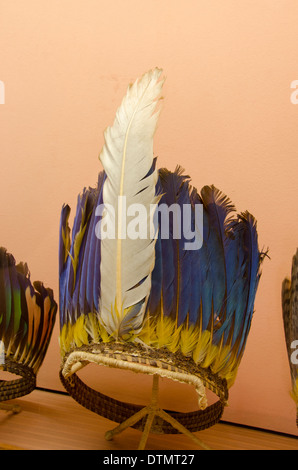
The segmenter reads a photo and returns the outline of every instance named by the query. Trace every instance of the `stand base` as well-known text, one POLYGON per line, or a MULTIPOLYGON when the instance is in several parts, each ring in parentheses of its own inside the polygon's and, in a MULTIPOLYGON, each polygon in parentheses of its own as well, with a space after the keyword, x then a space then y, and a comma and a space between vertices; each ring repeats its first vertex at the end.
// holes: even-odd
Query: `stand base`
POLYGON ((21 411, 21 407, 18 405, 14 405, 0 402, 0 410, 3 410, 8 412, 10 411, 15 414, 19 413, 21 411))
POLYGON ((147 441, 155 416, 159 416, 169 423, 182 434, 184 434, 190 438, 195 444, 205 450, 212 450, 186 428, 184 426, 158 406, 158 399, 159 377, 158 375, 153 375, 153 380, 151 404, 143 408, 132 416, 113 429, 106 432, 105 436, 106 440, 112 440, 114 436, 120 433, 137 422, 145 416, 148 415, 139 445, 138 450, 144 450, 146 445, 147 441))

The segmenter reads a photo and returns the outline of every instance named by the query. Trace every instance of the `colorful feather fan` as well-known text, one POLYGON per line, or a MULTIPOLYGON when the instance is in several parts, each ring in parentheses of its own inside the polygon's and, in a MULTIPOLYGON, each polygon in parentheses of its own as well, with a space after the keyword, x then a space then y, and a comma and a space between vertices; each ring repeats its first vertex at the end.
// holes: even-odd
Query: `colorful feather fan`
POLYGON ((54 300, 52 290, 47 288, 39 281, 31 283, 29 270, 26 263, 20 263, 16 265, 14 257, 7 252, 5 248, 0 248, 0 342, 3 354, 1 359, 0 369, 17 374, 24 378, 13 381, 0 381, 0 401, 21 396, 33 390, 35 386, 36 375, 44 359, 53 330, 57 309, 57 305, 54 300))
POLYGON ((153 138, 158 116, 156 109, 162 86, 161 71, 156 69, 147 73, 130 87, 117 113, 113 126, 106 131, 104 147, 100 156, 104 171, 99 174, 97 187, 86 189, 79 195, 72 233, 69 226, 70 206, 63 205, 60 226, 60 346, 64 361, 73 352, 97 345, 129 344, 147 351, 147 356, 160 359, 165 354, 172 366, 178 357, 180 362, 186 361, 188 367, 200 372, 208 386, 211 382, 205 374, 215 376, 214 382, 221 380, 229 387, 233 384, 245 347, 252 320, 255 297, 260 276, 260 266, 265 254, 259 251, 255 218, 247 212, 237 215, 231 201, 213 186, 204 186, 200 193, 190 185, 190 181, 179 166, 174 172, 164 169, 156 170, 156 160, 153 156, 153 138), (168 209, 168 218, 163 217, 163 209, 168 209), (127 212, 123 211, 125 201, 127 212), (124 237, 130 230, 130 237, 124 237))
POLYGON ((298 428, 298 249, 293 257, 292 262, 291 279, 285 278, 282 284, 282 301, 283 319, 285 339, 290 369, 290 373, 292 386, 292 396, 296 404, 297 410, 297 415, 296 422, 298 428))

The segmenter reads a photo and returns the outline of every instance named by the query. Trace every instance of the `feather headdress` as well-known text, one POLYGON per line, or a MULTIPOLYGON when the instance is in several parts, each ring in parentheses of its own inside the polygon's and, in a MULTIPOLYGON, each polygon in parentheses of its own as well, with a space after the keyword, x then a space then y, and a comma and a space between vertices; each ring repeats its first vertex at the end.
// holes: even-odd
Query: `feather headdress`
POLYGON ((39 281, 31 283, 29 270, 27 263, 20 263, 16 265, 14 257, 7 252, 5 248, 0 248, 0 343, 2 351, 0 355, 0 369, 23 376, 15 381, 0 381, 0 401, 6 400, 27 394, 35 388, 36 375, 45 357, 54 326, 57 309, 57 305, 53 297, 53 291, 46 287, 39 281))
MULTIPOLYGON (((156 365, 201 378, 206 386, 217 393, 225 403, 228 388, 233 384, 250 329, 256 292, 260 276, 260 267, 264 254, 259 251, 255 218, 247 212, 237 215, 231 201, 214 186, 204 186, 200 193, 190 185, 190 180, 179 166, 174 172, 164 169, 156 170, 156 160, 153 156, 153 138, 158 116, 156 108, 161 90, 160 69, 154 69, 130 86, 117 114, 113 126, 106 131, 104 148, 99 156, 105 170, 99 176, 97 188, 85 189, 79 196, 72 234, 68 222, 70 209, 67 205, 62 208, 60 228, 60 343, 64 364, 60 378, 68 389, 74 390, 75 373, 76 369, 93 360, 86 352, 89 345, 93 353, 109 366, 110 356, 125 362, 125 355, 129 350, 130 363, 144 361, 148 366, 156 365), (67 378, 71 375, 72 385, 68 387, 67 378), (125 201, 127 212, 123 211, 125 201)), ((201 395, 201 409, 207 406, 201 395)))
POLYGON ((292 386, 292 396, 296 404, 297 412, 296 422, 298 428, 298 249, 292 259, 291 279, 285 278, 282 284, 282 303, 283 319, 285 340, 290 369, 290 373, 292 386))

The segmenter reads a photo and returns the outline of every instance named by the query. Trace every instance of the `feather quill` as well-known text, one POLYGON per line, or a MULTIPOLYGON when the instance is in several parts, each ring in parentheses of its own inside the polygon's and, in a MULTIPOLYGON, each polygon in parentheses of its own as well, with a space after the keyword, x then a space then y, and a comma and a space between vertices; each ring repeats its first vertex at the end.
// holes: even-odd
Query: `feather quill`
POLYGON ((163 82, 160 78, 162 71, 158 69, 154 69, 130 86, 117 113, 113 126, 107 129, 105 133, 105 143, 101 153, 100 158, 107 177, 103 187, 103 203, 107 209, 113 207, 116 224, 115 238, 109 237, 102 237, 101 244, 101 284, 100 319, 109 333, 120 337, 128 333, 132 330, 136 331, 141 328, 151 287, 151 273, 154 267, 155 236, 135 240, 131 239, 124 233, 125 225, 122 218, 123 211, 133 204, 140 204, 146 209, 148 216, 143 222, 150 226, 152 222, 150 211, 150 205, 158 203, 158 196, 154 193, 157 181, 157 170, 150 171, 153 165, 153 138, 156 128, 159 113, 156 109, 163 82))

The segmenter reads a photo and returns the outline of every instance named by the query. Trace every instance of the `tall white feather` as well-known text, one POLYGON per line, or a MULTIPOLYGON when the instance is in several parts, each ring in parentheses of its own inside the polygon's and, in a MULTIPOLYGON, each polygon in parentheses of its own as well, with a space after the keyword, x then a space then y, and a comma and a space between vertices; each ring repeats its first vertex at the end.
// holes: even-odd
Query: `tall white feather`
POLYGON ((105 132, 105 143, 100 156, 101 161, 107 176, 103 189, 103 200, 106 212, 103 216, 108 217, 112 207, 114 211, 116 225, 115 238, 110 237, 102 237, 101 246, 101 287, 100 318, 107 331, 116 337, 120 337, 132 331, 139 331, 141 327, 151 286, 151 273, 154 267, 155 257, 155 237, 150 229, 153 223, 150 206, 159 202, 154 193, 157 180, 157 170, 148 175, 153 163, 153 139, 157 124, 159 112, 156 107, 159 100, 163 82, 160 78, 162 70, 156 68, 146 74, 129 87, 120 107, 117 111, 113 126, 108 128, 105 132), (129 220, 121 217, 132 204, 140 204, 146 214, 142 221, 147 227, 147 236, 143 239, 131 239, 126 232, 127 224, 129 220))

